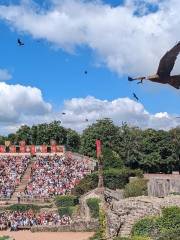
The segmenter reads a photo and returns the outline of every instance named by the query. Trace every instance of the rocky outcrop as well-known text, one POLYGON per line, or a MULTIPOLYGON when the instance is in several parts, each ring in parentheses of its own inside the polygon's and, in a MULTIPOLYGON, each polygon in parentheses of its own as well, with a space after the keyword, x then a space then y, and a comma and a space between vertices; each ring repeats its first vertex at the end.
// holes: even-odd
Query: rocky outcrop
POLYGON ((130 235, 133 225, 139 220, 144 217, 148 216, 152 216, 160 214, 163 207, 175 206, 179 206, 180 208, 180 196, 170 196, 163 198, 150 197, 140 196, 142 197, 137 197, 133 198, 123 199, 119 201, 113 201, 110 207, 107 211, 108 234, 110 238, 111 237, 120 236, 125 237, 130 235))

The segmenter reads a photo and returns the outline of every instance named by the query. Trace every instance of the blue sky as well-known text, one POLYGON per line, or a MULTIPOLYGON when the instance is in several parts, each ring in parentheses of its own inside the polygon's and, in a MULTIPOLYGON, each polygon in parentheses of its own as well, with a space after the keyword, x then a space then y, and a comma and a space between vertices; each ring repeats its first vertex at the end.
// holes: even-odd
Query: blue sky
MULTIPOLYGON (((24 30, 24 22, 20 23, 14 18, 6 15, 1 8, 5 2, 8 7, 8 11, 15 11, 10 8, 17 3, 18 8, 22 6, 22 2, 18 1, 9 1, 9 5, 6 1, 1 1, 0 6, 0 34, 1 38, 0 51, 1 55, 0 62, 0 69, 6 69, 13 77, 5 83, 9 85, 18 85, 36 87, 41 91, 43 102, 51 104, 53 114, 64 109, 64 101, 74 98, 81 99, 86 99, 87 96, 92 96, 96 99, 111 102, 117 99, 129 98, 133 100, 132 93, 135 92, 139 97, 144 110, 153 115, 153 114, 166 112, 170 115, 176 115, 180 114, 179 101, 180 103, 180 92, 171 87, 147 82, 142 85, 137 85, 134 83, 130 83, 126 80, 128 75, 146 74, 146 70, 156 72, 158 61, 167 49, 163 46, 172 47, 175 41, 179 40, 177 35, 171 40, 167 37, 167 43, 166 42, 159 46, 157 55, 154 48, 153 57, 150 52, 146 54, 142 53, 137 58, 138 48, 147 48, 147 52, 149 45, 147 36, 142 36, 142 46, 141 43, 141 38, 137 36, 135 31, 135 38, 127 35, 127 52, 123 49, 122 54, 116 55, 116 50, 112 49, 112 53, 108 55, 111 50, 107 49, 108 44, 102 49, 93 41, 88 44, 86 39, 85 44, 79 40, 73 42, 73 52, 66 49, 70 45, 69 40, 55 40, 45 33, 40 36, 32 29, 28 29, 28 23, 24 30), (131 40, 137 47, 137 52, 128 52, 128 42, 131 40), (22 47, 17 46, 17 38, 20 38, 26 45, 22 47), (118 63, 113 63, 113 53, 117 59, 117 62, 125 61, 123 64, 118 67, 118 63), (87 75, 83 74, 85 70, 89 71, 87 75), (135 60, 131 60, 130 53, 135 60), (4 19, 8 19, 9 23, 4 19), (122 58, 128 59, 126 61, 122 58)), ((138 5, 136 0, 133 6, 128 6, 135 12, 142 13, 137 17, 141 18, 146 15, 158 14, 158 5, 150 5, 149 1, 141 1, 142 5, 138 5), (146 10, 141 10, 144 3, 148 4, 146 10)), ((108 0, 100 3, 99 8, 105 9, 104 2, 109 7, 108 11, 113 11, 120 6, 124 6, 125 2, 114 0, 108 0)), ((40 8, 48 11, 44 4, 44 1, 38 1, 40 8)), ((112 29, 111 37, 117 38, 116 32, 112 29)), ((63 28, 56 29, 55 27, 54 31, 58 30, 58 34, 63 33, 63 28)), ((123 23, 120 18, 119 23, 121 25, 126 24, 127 30, 129 22, 123 23)), ((19 119, 16 122, 17 126, 24 122, 19 119)), ((152 33, 157 35, 159 30, 154 29, 152 33)), ((149 51, 154 44, 152 39, 149 51)), ((159 45, 161 36, 157 36, 159 45)), ((86 2, 83 2, 83 7, 86 8, 86 2)), ((122 44, 126 44, 126 39, 125 37, 122 44)), ((141 30, 143 35, 144 30, 141 26, 141 30)), ((121 45, 116 48, 120 51, 121 45)), ((97 39, 102 37, 100 33, 97 39)), ((48 3, 52 7, 50 0, 48 3)), ((92 122, 96 120, 92 118, 92 122)), ((119 116, 122 120, 122 115, 119 116)), ((103 37, 107 35, 104 33, 103 37)))

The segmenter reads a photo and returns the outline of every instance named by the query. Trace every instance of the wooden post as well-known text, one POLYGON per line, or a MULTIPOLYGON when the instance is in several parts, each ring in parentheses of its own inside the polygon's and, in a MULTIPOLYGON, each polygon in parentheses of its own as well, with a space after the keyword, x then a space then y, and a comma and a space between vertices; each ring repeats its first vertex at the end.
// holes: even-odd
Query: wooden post
POLYGON ((103 173, 103 157, 101 154, 98 158, 98 188, 104 188, 103 173))

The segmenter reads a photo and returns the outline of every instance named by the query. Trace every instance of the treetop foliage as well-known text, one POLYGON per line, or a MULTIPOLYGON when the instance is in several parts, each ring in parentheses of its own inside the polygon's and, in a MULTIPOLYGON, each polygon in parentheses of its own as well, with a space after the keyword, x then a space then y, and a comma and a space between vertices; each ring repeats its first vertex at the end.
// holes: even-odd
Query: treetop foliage
POLYGON ((96 158, 96 147, 95 143, 96 139, 101 140, 103 145, 103 153, 104 169, 115 168, 129 167, 134 169, 139 168, 145 172, 149 172, 153 173, 158 172, 170 173, 173 171, 179 171, 180 167, 180 127, 175 128, 168 131, 151 129, 147 129, 143 130, 137 127, 131 127, 124 123, 119 127, 115 125, 111 119, 106 118, 98 121, 89 126, 80 134, 73 130, 65 128, 62 126, 60 121, 55 121, 49 124, 45 123, 31 126, 24 125, 19 128, 16 133, 10 134, 6 137, 0 135, 0 144, 4 144, 4 140, 9 140, 14 144, 18 144, 18 141, 25 140, 27 144, 33 144, 37 145, 46 144, 50 144, 50 140, 53 139, 59 144, 65 145, 67 150, 74 151, 92 157, 96 158))

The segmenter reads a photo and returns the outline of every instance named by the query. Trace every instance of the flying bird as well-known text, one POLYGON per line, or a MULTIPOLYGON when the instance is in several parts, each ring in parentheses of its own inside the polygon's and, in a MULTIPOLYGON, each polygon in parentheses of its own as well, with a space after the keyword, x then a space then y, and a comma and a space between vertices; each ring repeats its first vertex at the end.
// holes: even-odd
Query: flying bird
POLYGON ((139 99, 135 93, 133 93, 133 97, 138 101, 139 101, 139 99))
POLYGON ((62 115, 66 115, 66 113, 64 112, 62 112, 62 115))
POLYGON ((88 122, 89 121, 86 117, 85 121, 88 122))
POLYGON ((180 42, 179 42, 170 50, 161 58, 157 72, 155 75, 148 76, 146 77, 140 77, 134 78, 128 77, 129 82, 130 81, 139 80, 141 81, 137 83, 142 83, 144 79, 145 80, 150 80, 150 81, 159 83, 164 84, 168 84, 177 89, 180 89, 180 75, 174 75, 172 76, 170 75, 173 68, 178 55, 180 52, 180 42))
POLYGON ((84 74, 87 74, 88 73, 86 69, 84 72, 84 74))
POLYGON ((24 44, 18 37, 17 41, 19 46, 24 46, 24 44))

